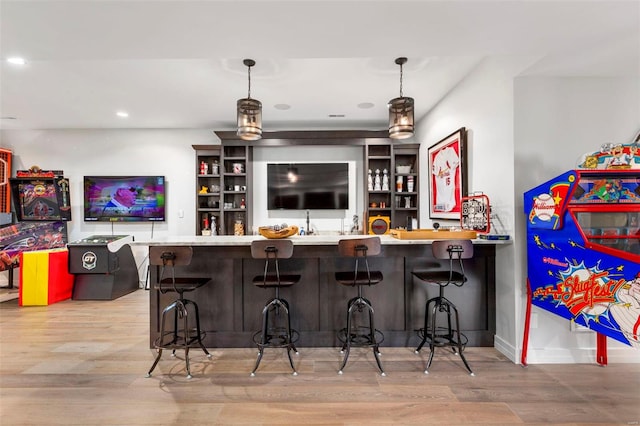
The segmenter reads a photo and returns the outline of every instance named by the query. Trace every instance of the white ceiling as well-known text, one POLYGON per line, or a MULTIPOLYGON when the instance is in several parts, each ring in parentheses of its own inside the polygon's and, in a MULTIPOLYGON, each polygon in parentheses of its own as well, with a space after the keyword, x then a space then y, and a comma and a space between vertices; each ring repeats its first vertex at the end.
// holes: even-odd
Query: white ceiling
POLYGON ((399 95, 399 68, 394 58, 406 55, 403 94, 415 98, 417 118, 422 117, 485 58, 497 57, 520 65, 514 75, 581 76, 640 76, 640 1, 589 0, 417 1, 273 1, 269 0, 199 1, 92 1, 0 1, 0 118, 0 129, 108 128, 196 128, 218 130, 234 130, 236 100, 247 96, 247 69, 242 63, 243 58, 254 58, 251 96, 263 102, 263 130, 308 129, 386 129, 387 121, 386 101, 399 95), (28 64, 19 67, 4 61, 10 56, 23 56, 28 64), (129 111, 129 119, 115 117, 118 110, 129 111), (291 105, 289 110, 276 109, 277 104, 291 105), (358 108, 358 104, 371 103, 371 108, 358 108))

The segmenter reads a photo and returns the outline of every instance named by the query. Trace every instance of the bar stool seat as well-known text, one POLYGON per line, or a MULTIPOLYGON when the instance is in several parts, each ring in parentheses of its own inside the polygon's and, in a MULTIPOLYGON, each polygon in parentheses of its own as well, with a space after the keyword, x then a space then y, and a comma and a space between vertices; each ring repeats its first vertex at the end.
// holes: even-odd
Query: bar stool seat
POLYGON ((267 301, 262 311, 262 329, 254 334, 253 339, 259 350, 257 361, 250 376, 254 376, 260 364, 265 348, 286 348, 288 357, 294 376, 298 374, 294 365, 291 355, 292 351, 298 354, 295 342, 299 336, 298 332, 291 327, 290 306, 286 299, 280 297, 280 288, 289 287, 300 281, 302 275, 294 274, 280 274, 279 259, 289 259, 293 253, 293 244, 291 240, 281 239, 272 240, 257 240, 252 242, 251 251, 253 259, 265 259, 264 270, 263 274, 255 276, 252 281, 255 286, 266 289, 275 289, 275 296, 267 301), (273 271, 270 270, 273 264, 273 271), (284 316, 280 313, 284 311, 284 316))
POLYGON ((349 300, 347 306, 347 327, 338 332, 338 338, 343 344, 341 351, 344 355, 338 374, 343 374, 352 347, 372 347, 375 359, 382 376, 386 376, 380 360, 379 346, 384 337, 380 331, 375 328, 374 321, 374 310, 371 302, 363 296, 362 287, 375 285, 384 280, 382 272, 375 270, 370 270, 367 257, 379 255, 381 251, 380 237, 369 237, 367 238, 345 239, 339 240, 338 249, 341 256, 354 258, 354 269, 350 271, 339 271, 335 273, 335 279, 341 285, 358 288, 358 295, 349 300), (362 321, 366 325, 358 325, 358 321, 362 321))
POLYGON ((448 299, 444 295, 444 288, 450 284, 460 287, 467 281, 464 271, 463 259, 473 258, 473 243, 469 240, 437 240, 432 243, 432 251, 434 258, 442 260, 448 260, 448 270, 438 270, 416 271, 412 272, 413 276, 426 283, 439 286, 439 295, 429 299, 426 303, 424 327, 418 330, 418 336, 422 339, 415 351, 417 354, 426 343, 430 346, 430 353, 424 373, 428 374, 434 355, 436 347, 450 347, 455 354, 459 355, 470 375, 474 375, 463 353, 464 348, 467 343, 467 338, 460 332, 459 315, 457 307, 448 299), (446 313, 447 327, 438 327, 437 320, 438 313, 446 313), (458 270, 454 269, 456 264, 458 270))
POLYGON ((153 343, 158 353, 153 364, 148 372, 147 377, 151 377, 153 371, 161 358, 163 350, 172 350, 172 357, 178 349, 184 350, 185 361, 188 380, 192 377, 190 369, 189 354, 189 349, 195 347, 202 349, 208 358, 212 356, 207 350, 203 343, 204 332, 201 332, 198 306, 195 302, 184 297, 184 293, 191 292, 211 282, 211 278, 205 277, 176 276, 176 266, 188 266, 191 262, 193 251, 191 246, 149 246, 149 265, 161 267, 158 280, 154 285, 154 289, 163 294, 168 293, 176 293, 178 298, 166 306, 162 311, 159 337, 153 343), (173 316, 173 327, 169 329, 167 325, 167 318, 173 316), (189 319, 192 315, 196 324, 190 323, 189 319))

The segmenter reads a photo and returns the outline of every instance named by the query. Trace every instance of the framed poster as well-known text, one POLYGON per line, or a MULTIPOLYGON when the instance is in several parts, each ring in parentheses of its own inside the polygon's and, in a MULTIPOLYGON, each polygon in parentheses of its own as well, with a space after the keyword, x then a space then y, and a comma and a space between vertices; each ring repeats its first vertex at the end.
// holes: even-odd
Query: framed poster
POLYGON ((460 220, 461 215, 463 194, 467 194, 466 171, 467 164, 466 151, 466 129, 462 127, 428 148, 429 188, 429 218, 434 219, 449 219, 460 220))

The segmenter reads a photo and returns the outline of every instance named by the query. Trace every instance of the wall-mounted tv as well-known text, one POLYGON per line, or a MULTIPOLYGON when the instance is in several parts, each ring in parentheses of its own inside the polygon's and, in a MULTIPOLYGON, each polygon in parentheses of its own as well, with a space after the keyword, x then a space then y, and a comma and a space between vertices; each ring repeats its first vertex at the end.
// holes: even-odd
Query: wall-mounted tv
POLYGON ((124 222, 165 221, 165 176, 84 176, 84 221, 124 222))
POLYGON ((311 209, 317 210, 322 209, 349 209, 349 173, 348 163, 284 163, 282 164, 267 164, 267 193, 269 210, 298 209, 306 210, 311 209))

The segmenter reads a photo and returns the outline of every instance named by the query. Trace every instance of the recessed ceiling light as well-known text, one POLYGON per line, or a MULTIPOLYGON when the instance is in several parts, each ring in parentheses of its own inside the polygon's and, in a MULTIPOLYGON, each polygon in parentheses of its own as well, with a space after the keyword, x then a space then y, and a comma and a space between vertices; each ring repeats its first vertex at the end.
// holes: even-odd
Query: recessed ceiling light
POLYGON ((16 120, 17 118, 18 117, 8 116, 2 116, 4 117, 0 117, 0 119, 5 120, 16 120))
POLYGON ((129 117, 129 114, 125 111, 120 111, 116 112, 116 114, 118 117, 125 118, 129 117))
POLYGON ((345 114, 329 114, 328 117, 331 118, 345 118, 345 114))
POLYGON ((7 57, 7 62, 16 65, 24 65, 26 64, 26 60, 24 58, 18 57, 9 57, 8 59, 7 57))
POLYGON ((288 110, 292 107, 290 105, 286 104, 278 104, 274 105, 274 108, 280 110, 288 110))
POLYGON ((374 107, 374 104, 370 102, 364 102, 357 105, 357 107, 361 109, 369 109, 374 107))

